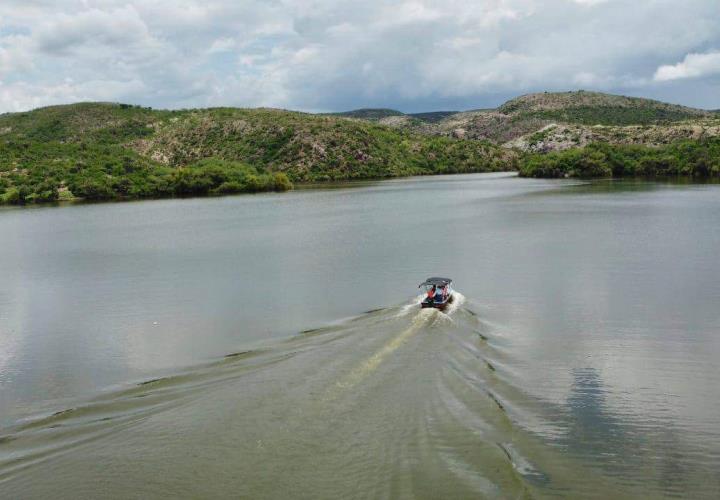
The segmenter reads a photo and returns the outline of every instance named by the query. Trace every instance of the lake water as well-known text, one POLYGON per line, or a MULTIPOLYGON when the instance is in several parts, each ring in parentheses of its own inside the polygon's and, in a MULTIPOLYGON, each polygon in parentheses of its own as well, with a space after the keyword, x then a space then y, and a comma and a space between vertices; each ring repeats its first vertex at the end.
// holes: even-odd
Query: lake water
POLYGON ((623 181, 591 183, 518 179, 507 173, 393 180, 265 195, 0 210, 0 496, 10 498, 84 497, 413 498, 664 498, 719 498, 720 481, 720 186, 623 181), (458 294, 449 311, 419 310, 417 284, 431 274, 452 277, 458 294))

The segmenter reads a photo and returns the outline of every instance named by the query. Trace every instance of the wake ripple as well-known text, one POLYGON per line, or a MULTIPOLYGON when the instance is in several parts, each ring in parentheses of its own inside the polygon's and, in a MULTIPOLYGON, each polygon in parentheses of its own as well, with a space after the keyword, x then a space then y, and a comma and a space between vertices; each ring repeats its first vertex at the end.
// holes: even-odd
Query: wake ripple
POLYGON ((295 497, 381 496, 466 498, 486 495, 520 497, 536 496, 536 488, 553 484, 554 476, 537 464, 554 461, 523 426, 525 395, 506 378, 514 361, 507 349, 496 346, 492 329, 458 292, 447 312, 419 308, 420 296, 402 305, 371 311, 338 325, 308 331, 260 350, 231 352, 219 361, 165 378, 156 378, 6 430, 0 437, 0 485, 13 496, 50 496, 57 491, 75 492, 78 496, 99 496, 108 491, 122 491, 124 496, 151 496, 159 485, 182 496, 224 496, 277 497, 292 491, 295 497))

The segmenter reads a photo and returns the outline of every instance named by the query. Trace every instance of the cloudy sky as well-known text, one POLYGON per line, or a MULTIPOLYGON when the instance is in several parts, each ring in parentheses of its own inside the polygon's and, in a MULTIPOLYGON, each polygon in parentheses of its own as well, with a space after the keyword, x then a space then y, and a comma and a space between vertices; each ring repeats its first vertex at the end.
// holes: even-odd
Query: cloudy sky
POLYGON ((314 111, 344 110, 361 107, 390 107, 410 111, 491 107, 521 93, 548 90, 590 89, 648 97, 704 108, 720 108, 720 0, 163 0, 0 0, 0 112, 24 110, 50 104, 92 100, 117 101, 167 108, 210 106, 269 106, 314 111))

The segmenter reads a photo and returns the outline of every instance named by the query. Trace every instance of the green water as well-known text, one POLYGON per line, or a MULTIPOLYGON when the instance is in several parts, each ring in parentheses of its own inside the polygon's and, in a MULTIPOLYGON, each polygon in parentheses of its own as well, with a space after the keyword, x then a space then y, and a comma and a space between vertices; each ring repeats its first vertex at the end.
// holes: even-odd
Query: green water
POLYGON ((0 496, 11 498, 175 498, 179 497, 314 498, 717 498, 720 493, 720 307, 720 186, 664 183, 539 181, 483 174, 399 180, 280 194, 150 202, 0 210, 0 496), (431 274, 455 278, 456 301, 446 313, 418 309, 417 284, 431 274))

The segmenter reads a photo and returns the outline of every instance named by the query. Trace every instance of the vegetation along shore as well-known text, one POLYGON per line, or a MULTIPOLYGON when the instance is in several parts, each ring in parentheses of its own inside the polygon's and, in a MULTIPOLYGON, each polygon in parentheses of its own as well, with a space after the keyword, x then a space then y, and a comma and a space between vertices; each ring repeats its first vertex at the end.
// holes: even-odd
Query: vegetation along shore
POLYGON ((19 204, 81 199, 108 200, 210 195, 292 189, 293 183, 453 173, 518 170, 522 176, 542 177, 681 176, 720 177, 720 114, 643 99, 580 91, 576 92, 531 94, 511 100, 496 109, 459 112, 450 111, 412 114, 386 109, 371 109, 321 115, 271 109, 218 108, 195 110, 155 110, 125 104, 81 103, 0 115, 0 203, 19 204))

